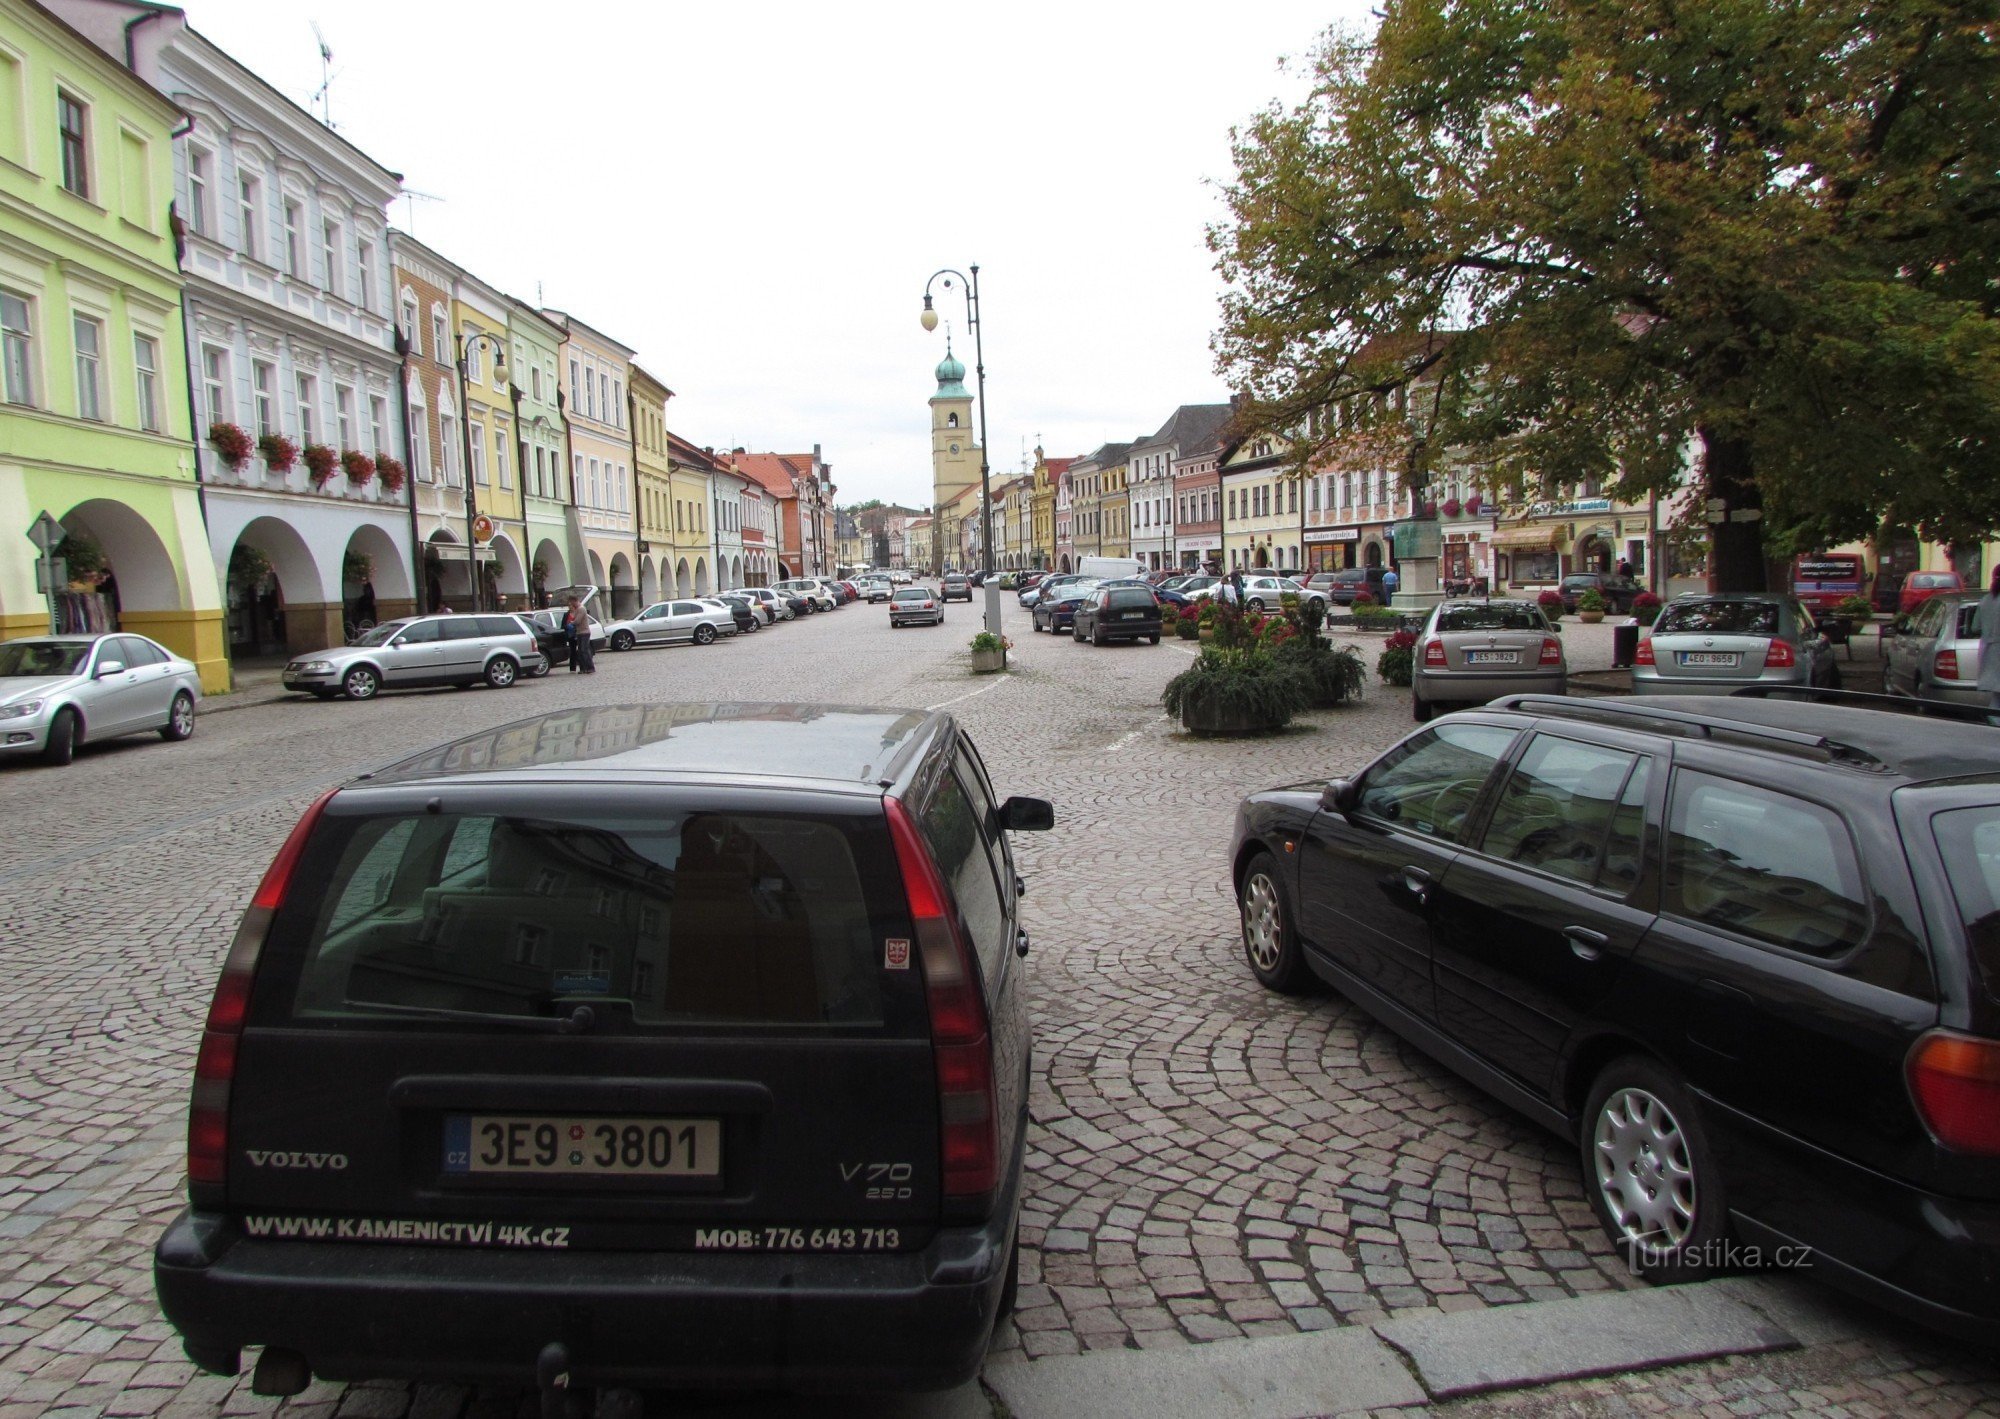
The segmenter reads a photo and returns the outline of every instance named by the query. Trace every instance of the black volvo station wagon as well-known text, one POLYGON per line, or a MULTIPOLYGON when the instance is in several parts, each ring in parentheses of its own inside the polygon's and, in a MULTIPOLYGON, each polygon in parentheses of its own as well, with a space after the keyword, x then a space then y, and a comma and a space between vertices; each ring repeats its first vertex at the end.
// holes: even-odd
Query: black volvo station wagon
POLYGON ((1328 984, 1471 1081, 1577 1144, 1588 1197, 1613 1244, 1635 1271, 1661 1281, 1698 1279, 1755 1250, 1968 1339, 2000 1341, 2000 736, 1989 727, 1859 708, 1877 697, 1806 693, 1801 697, 1584 701, 1520 695, 1411 734, 1353 779, 1256 793, 1240 807, 1232 855, 1248 966, 1265 986, 1291 994, 1328 984))
POLYGON ((227 958, 200 1048, 189 1131, 189 1204, 155 1248, 161 1306, 202 1368, 233 1375, 245 1347, 264 1346, 253 1382, 260 1394, 296 1393, 312 1376, 538 1380, 547 1405, 573 1386, 944 1389, 971 1377, 1013 1297, 1031 1043, 1010 831, 1051 826, 1046 801, 996 797, 979 754, 948 714, 808 705, 636 704, 548 714, 459 740, 329 792, 308 809, 264 877, 227 958))

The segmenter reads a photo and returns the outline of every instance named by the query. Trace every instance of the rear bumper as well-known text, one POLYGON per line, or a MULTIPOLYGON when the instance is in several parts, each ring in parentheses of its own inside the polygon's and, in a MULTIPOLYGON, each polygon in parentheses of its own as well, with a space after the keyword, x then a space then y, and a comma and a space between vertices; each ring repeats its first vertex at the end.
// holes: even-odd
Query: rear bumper
POLYGON ((1513 668, 1494 672, 1454 671, 1442 674, 1417 669, 1412 680, 1414 698, 1426 703, 1483 703, 1502 696, 1517 694, 1540 694, 1563 695, 1567 692, 1567 670, 1545 672, 1513 668))
POLYGON ((1807 682, 1801 675, 1788 673, 1780 675, 1755 675, 1727 678, 1682 678, 1675 676, 1662 676, 1656 671, 1636 666, 1632 673, 1632 691, 1635 695, 1650 694, 1691 695, 1728 695, 1747 687, 1805 687, 1807 682))
POLYGON ((335 1379, 404 1378, 532 1384, 537 1354, 552 1340, 568 1346, 577 1383, 597 1385, 816 1390, 933 1390, 953 1388, 977 1373, 989 1342, 1014 1238, 1016 1209, 1010 1195, 986 1225, 943 1230, 923 1251, 875 1255, 503 1251, 252 1239, 222 1215, 182 1212, 156 1246, 154 1272, 159 1303, 195 1363, 217 1373, 235 1373, 246 1345, 296 1350, 319 1376, 335 1379))

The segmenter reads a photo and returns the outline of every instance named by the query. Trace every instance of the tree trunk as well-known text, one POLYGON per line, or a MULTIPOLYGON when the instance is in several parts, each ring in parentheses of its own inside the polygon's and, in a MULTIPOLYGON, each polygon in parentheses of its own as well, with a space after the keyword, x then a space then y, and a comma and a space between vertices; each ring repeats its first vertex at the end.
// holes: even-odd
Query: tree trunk
POLYGON ((1768 589, 1761 514, 1761 492, 1755 480, 1751 451, 1747 440, 1727 436, 1705 426, 1698 430, 1703 443, 1704 495, 1712 506, 1719 501, 1724 520, 1710 523, 1710 583, 1717 592, 1761 592, 1768 589), (1759 514, 1745 519, 1746 512, 1759 514))

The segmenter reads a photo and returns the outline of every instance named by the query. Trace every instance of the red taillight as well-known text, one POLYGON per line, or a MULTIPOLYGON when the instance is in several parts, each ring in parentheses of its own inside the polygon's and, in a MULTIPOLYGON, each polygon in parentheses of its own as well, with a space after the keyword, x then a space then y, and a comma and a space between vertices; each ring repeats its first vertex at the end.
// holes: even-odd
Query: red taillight
POLYGON ((1768 642, 1764 665, 1764 669, 1782 669, 1795 667, 1797 663, 1795 647, 1791 643, 1775 638, 1768 642))
POLYGON ((1441 640, 1433 638, 1426 641, 1424 647, 1424 665, 1429 666, 1443 667, 1447 665, 1447 660, 1444 646, 1441 640))
POLYGON ((2000 1042, 1936 1029, 1920 1038, 1908 1059, 1907 1074, 1910 1091, 1922 1121, 1941 1145, 1957 1152, 2000 1156, 2000 1042))
POLYGON ((295 869, 313 829, 336 789, 327 791, 307 809, 267 869, 236 932, 211 1001, 197 1057, 189 1118, 187 1167, 190 1184, 219 1187, 226 1182, 229 1098, 257 960, 277 910, 282 906, 295 869))
POLYGON ((1544 637, 1538 662, 1543 666, 1560 665, 1563 659, 1562 643, 1554 637, 1544 637))
POLYGON ((1946 649, 1937 652, 1934 658, 1934 678, 1954 680, 1959 679, 1958 653, 1952 649, 1946 649))
POLYGON ((1635 653, 1635 665, 1656 666, 1656 658, 1653 643, 1649 636, 1640 640, 1635 653))
POLYGON ((999 1174, 997 1108, 992 1067, 992 1046, 982 990, 971 954, 950 913, 944 883, 907 809, 898 799, 885 799, 887 818, 905 888, 925 983, 939 1097, 943 1196, 982 1205, 997 1187, 999 1174))

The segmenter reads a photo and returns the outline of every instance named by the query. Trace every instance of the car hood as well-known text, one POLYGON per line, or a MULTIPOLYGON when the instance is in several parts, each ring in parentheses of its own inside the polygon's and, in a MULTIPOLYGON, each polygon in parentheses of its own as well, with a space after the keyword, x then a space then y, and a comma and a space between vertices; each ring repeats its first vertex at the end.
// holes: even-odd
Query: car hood
POLYGON ((385 646, 356 646, 330 647, 318 650, 300 652, 290 657, 287 664, 296 664, 313 660, 324 660, 339 664, 367 658, 388 647, 385 646))
POLYGON ((37 698, 56 691, 76 688, 86 682, 84 677, 77 674, 64 676, 10 677, 0 680, 0 705, 11 704, 24 700, 37 698))

